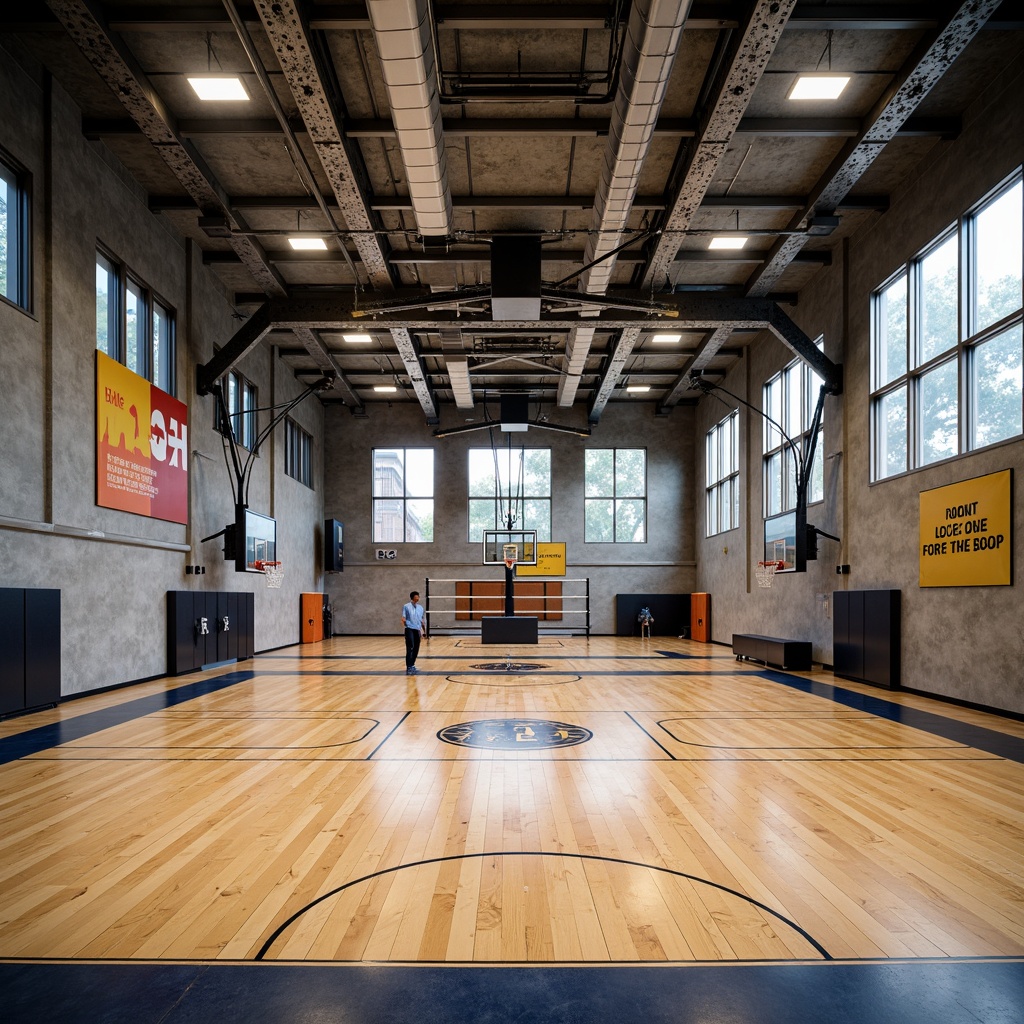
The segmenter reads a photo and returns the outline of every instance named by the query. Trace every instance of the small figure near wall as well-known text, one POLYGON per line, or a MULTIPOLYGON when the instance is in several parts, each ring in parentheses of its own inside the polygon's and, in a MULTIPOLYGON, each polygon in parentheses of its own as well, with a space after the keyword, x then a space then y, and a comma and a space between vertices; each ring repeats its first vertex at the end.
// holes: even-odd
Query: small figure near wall
POLYGON ((649 608, 645 606, 639 611, 638 620, 640 624, 641 638, 645 636, 650 638, 651 634, 651 626, 654 620, 649 608))

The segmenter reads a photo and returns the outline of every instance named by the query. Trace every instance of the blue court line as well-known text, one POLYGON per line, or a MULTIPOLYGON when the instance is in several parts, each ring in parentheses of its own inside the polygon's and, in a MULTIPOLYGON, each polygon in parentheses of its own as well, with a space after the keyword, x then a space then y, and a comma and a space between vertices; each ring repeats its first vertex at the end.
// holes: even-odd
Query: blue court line
POLYGON ((874 716, 911 727, 1024 764, 1024 738, 1013 736, 886 700, 872 695, 775 671, 767 670, 759 673, 763 678, 874 716))
POLYGON ((254 678, 256 673, 246 670, 198 681, 111 707, 88 713, 0 739, 0 765, 5 764, 143 717, 254 678))

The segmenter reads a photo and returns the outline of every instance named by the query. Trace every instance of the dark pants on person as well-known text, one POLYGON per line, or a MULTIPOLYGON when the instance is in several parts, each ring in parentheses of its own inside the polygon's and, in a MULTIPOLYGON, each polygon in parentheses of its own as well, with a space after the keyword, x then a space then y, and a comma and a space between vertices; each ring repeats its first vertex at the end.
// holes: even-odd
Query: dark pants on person
POLYGON ((413 667, 419 652, 421 637, 421 631, 418 629, 405 628, 406 664, 407 669, 413 667))

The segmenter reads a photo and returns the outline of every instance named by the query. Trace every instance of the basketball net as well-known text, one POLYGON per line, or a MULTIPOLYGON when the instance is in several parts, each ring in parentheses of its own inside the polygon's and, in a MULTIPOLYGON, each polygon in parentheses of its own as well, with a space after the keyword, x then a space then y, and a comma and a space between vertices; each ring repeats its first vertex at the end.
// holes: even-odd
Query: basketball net
POLYGON ((283 564, 279 561, 257 561, 253 563, 255 568, 264 572, 266 579, 267 587, 276 589, 281 587, 283 582, 284 573, 283 564))
POLYGON ((766 588, 771 588, 776 573, 779 568, 783 567, 784 562, 776 561, 758 561, 755 571, 756 579, 759 587, 766 588))
POLYGON ((518 546, 515 544, 505 544, 503 547, 503 558, 506 568, 510 570, 514 569, 518 559, 518 546))

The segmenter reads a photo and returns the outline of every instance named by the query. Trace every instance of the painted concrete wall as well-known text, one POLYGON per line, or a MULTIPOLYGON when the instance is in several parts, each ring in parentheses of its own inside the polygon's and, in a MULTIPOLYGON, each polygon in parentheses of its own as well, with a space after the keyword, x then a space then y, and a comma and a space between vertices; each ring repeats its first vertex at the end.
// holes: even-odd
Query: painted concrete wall
MULTIPOLYGON (((899 589, 902 594, 903 686, 1017 712, 1024 712, 1024 585, 1020 582, 1024 540, 1024 442, 1020 438, 873 484, 869 467, 869 390, 870 294, 890 275, 1024 161, 1023 61, 1000 76, 966 117, 959 140, 936 144, 927 160, 891 199, 891 208, 835 252, 833 265, 818 274, 790 314, 811 338, 824 334, 826 355, 844 364, 845 394, 825 401, 825 502, 808 507, 808 521, 842 538, 841 545, 819 538, 819 561, 809 563, 807 574, 779 577, 771 590, 759 590, 751 574, 762 545, 761 417, 741 408, 741 526, 736 530, 707 539, 702 504, 697 506, 698 585, 714 594, 714 639, 729 644, 732 632, 754 632, 812 641, 815 660, 832 664, 831 592, 836 589, 899 589), (920 491, 1014 467, 1014 554, 1015 586, 919 589, 918 506, 920 491), (851 564, 849 576, 835 576, 835 564, 851 564)), ((774 340, 760 340, 724 386, 760 408, 762 383, 793 359, 793 354, 774 340)), ((703 397, 695 417, 698 439, 727 413, 719 402, 703 397)), ((703 444, 697 443, 697 476, 704 480, 703 444)))
MULTIPOLYGON (((345 571, 326 577, 335 617, 336 633, 401 634, 400 609, 411 589, 424 590, 424 579, 504 579, 504 568, 481 566, 481 542, 468 540, 468 448, 491 445, 486 429, 436 440, 418 408, 371 406, 364 418, 333 408, 326 413, 326 515, 345 522, 345 571), (432 544, 375 545, 372 535, 372 449, 376 446, 433 447, 435 454, 435 540, 432 544), (397 547, 397 560, 383 565, 373 558, 376 547, 397 547)), ((615 632, 615 594, 639 593, 691 593, 695 583, 693 516, 694 497, 692 409, 678 409, 670 417, 655 417, 650 403, 634 406, 610 405, 590 438, 580 438, 533 427, 525 434, 513 434, 513 444, 552 450, 552 541, 566 542, 567 578, 590 578, 592 632, 606 634, 615 632), (641 544, 588 544, 584 542, 583 474, 585 448, 646 447, 648 459, 648 542, 641 544)), ((582 417, 570 421, 567 410, 545 409, 553 423, 585 427, 582 417)), ((495 442, 504 447, 508 436, 495 430, 495 442)), ((584 624, 586 619, 572 615, 572 623, 584 624)))
MULTIPOLYGON (((59 588, 62 592, 62 692, 67 695, 165 673, 167 590, 255 590, 257 650, 297 642, 299 634, 299 592, 317 589, 316 541, 322 510, 322 480, 318 472, 314 490, 285 477, 281 428, 260 453, 253 475, 251 506, 278 517, 282 556, 289 564, 283 589, 267 590, 263 576, 235 573, 222 559, 219 542, 199 542, 233 519, 233 503, 219 435, 214 432, 212 399, 194 394, 194 369, 238 329, 227 297, 190 243, 174 235, 164 220, 148 212, 145 195, 110 154, 81 136, 81 114, 71 98, 37 71, 30 61, 0 49, 0 142, 32 175, 34 296, 29 313, 0 302, 0 394, 0 561, 5 567, 4 586, 59 588), (178 398, 189 406, 190 526, 175 524, 96 506, 95 261, 98 243, 106 247, 176 310, 178 398), (207 575, 185 575, 188 564, 206 564, 207 575)), ((302 390, 265 345, 238 366, 258 386, 261 404, 285 401, 302 390)), ((322 408, 312 398, 293 413, 322 451, 322 408)))

